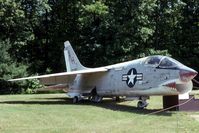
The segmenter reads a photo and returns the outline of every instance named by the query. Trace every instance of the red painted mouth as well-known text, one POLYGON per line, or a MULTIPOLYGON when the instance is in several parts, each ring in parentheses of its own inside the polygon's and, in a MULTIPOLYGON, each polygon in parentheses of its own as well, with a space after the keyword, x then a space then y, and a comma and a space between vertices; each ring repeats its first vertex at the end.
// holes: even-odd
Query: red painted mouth
POLYGON ((174 81, 173 83, 169 83, 163 86, 169 87, 171 89, 176 91, 177 90, 176 87, 176 83, 174 81))

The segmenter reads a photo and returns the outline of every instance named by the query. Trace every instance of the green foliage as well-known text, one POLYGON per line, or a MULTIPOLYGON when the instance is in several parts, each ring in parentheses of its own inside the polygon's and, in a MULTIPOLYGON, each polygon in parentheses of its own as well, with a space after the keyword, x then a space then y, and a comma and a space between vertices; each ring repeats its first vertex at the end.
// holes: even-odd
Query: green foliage
POLYGON ((172 55, 168 53, 168 50, 160 50, 150 49, 146 49, 148 50, 144 52, 146 53, 142 53, 138 56, 140 57, 144 57, 154 55, 161 55, 166 56, 170 56, 172 55))
POLYGON ((86 5, 84 6, 83 4, 83 9, 90 14, 91 12, 91 14, 100 15, 98 16, 104 15, 108 13, 108 8, 105 4, 100 1, 96 1, 96 2, 92 4, 86 5))
MULTIPOLYGON (((123 61, 131 60, 140 57, 157 54, 171 56, 185 64, 199 71, 199 21, 199 5, 198 0, 168 0, 164 1, 154 0, 127 0, 123 1, 119 0, 88 0, 84 1, 72 0, 61 0, 57 1, 51 0, 0 0, 0 56, 0 73, 1 79, 8 79, 37 73, 41 74, 46 73, 65 71, 65 66, 63 52, 63 42, 69 40, 73 46, 83 65, 90 67, 102 66, 123 61)), ((32 93, 29 89, 37 88, 29 84, 28 91, 32 93)), ((26 83, 20 83, 23 87, 26 83)))
POLYGON ((21 93, 22 91, 22 86, 25 84, 21 83, 20 84, 8 82, 4 81, 15 77, 21 77, 26 75, 26 69, 27 67, 21 63, 18 63, 14 60, 13 60, 8 52, 8 51, 11 46, 10 41, 8 40, 4 41, 0 40, 0 74, 1 75, 0 80, 0 94, 7 94, 12 93, 10 94, 17 93, 21 93))
POLYGON ((103 17, 105 17, 108 13, 108 8, 105 4, 100 1, 97 1, 94 3, 83 5, 81 6, 83 7, 80 7, 82 15, 79 17, 79 21, 82 26, 82 28, 89 28, 86 26, 92 26, 90 25, 96 26, 92 24, 96 24, 100 22, 99 21, 103 19, 103 17))
POLYGON ((0 56, 1 54, 0 59, 0 71, 1 79, 9 79, 14 77, 25 76, 26 74, 26 68, 28 68, 24 65, 20 63, 18 63, 13 59, 11 57, 8 51, 11 46, 10 41, 8 40, 4 41, 0 41, 0 56))
POLYGON ((43 87, 44 87, 44 86, 40 84, 39 80, 35 79, 30 79, 32 80, 28 80, 26 86, 25 90, 24 88, 24 93, 27 94, 32 94, 37 93, 37 89, 39 89, 43 87))
POLYGON ((5 94, 18 94, 22 93, 23 89, 22 86, 16 83, 14 83, 8 82, 2 79, 0 79, 0 95, 5 94))
POLYGON ((37 38, 36 39, 35 33, 38 27, 40 27, 40 23, 44 14, 50 11, 50 6, 46 3, 49 1, 45 0, 41 1, 39 0, 31 1, 33 0, 28 0, 24 1, 20 0, 0 0, 0 30, 1 28, 0 37, 0 55, 1 53, 0 62, 0 77, 2 81, 2 85, 0 89, 5 91, 1 91, 1 93, 11 93, 15 92, 18 93, 23 91, 23 88, 26 88, 26 82, 17 82, 16 85, 15 84, 11 83, 5 83, 5 80, 13 78, 22 77, 27 76, 27 69, 29 65, 31 63, 29 59, 30 52, 27 50, 29 49, 28 45, 34 43, 37 38), (19 91, 13 91, 9 89, 11 89, 13 85, 15 86, 20 86, 15 88, 20 88, 19 91))

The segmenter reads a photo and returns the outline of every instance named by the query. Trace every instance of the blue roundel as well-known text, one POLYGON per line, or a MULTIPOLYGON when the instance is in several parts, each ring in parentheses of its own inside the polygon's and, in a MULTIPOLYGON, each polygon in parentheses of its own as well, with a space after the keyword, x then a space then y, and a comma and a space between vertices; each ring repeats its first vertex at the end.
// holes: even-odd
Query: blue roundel
POLYGON ((141 73, 137 73, 137 70, 135 68, 131 68, 127 73, 128 74, 124 74, 122 77, 122 81, 126 81, 127 86, 131 88, 133 88, 136 82, 140 80, 142 80, 143 76, 143 74, 141 73))

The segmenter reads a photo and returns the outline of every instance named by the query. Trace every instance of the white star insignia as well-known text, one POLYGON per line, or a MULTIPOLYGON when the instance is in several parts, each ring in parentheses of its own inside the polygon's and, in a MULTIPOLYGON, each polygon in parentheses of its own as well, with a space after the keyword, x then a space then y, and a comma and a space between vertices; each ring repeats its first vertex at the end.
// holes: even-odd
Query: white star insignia
POLYGON ((136 75, 133 74, 133 72, 131 72, 131 75, 128 75, 129 80, 128 83, 129 85, 130 83, 134 84, 134 80, 136 76, 136 75))

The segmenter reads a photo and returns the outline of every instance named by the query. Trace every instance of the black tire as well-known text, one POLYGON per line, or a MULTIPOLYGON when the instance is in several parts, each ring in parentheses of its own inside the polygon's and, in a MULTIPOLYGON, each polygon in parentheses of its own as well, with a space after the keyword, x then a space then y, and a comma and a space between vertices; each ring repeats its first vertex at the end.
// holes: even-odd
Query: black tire
POLYGON ((98 96, 97 103, 98 103, 102 102, 103 98, 104 97, 98 96))
POLYGON ((120 102, 120 97, 118 96, 116 96, 115 100, 116 102, 120 102))
POLYGON ((89 96, 88 99, 90 102, 92 98, 92 96, 89 96))
POLYGON ((95 103, 99 103, 102 102, 103 97, 96 95, 91 97, 91 101, 95 103))
POLYGON ((73 99, 73 103, 76 104, 74 103, 78 103, 78 97, 76 95, 73 99))
POLYGON ((138 101, 137 106, 138 109, 144 109, 143 104, 143 102, 142 101, 138 101))

